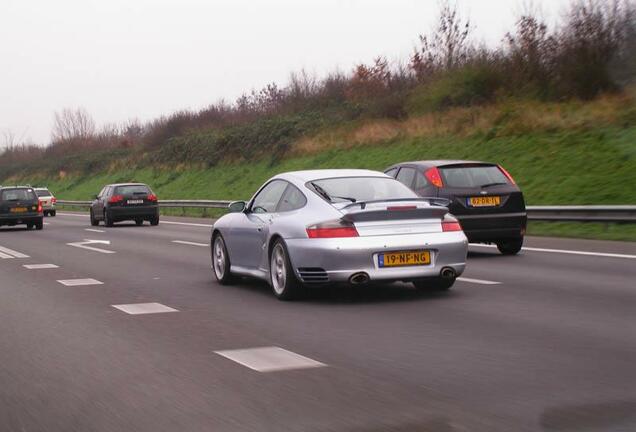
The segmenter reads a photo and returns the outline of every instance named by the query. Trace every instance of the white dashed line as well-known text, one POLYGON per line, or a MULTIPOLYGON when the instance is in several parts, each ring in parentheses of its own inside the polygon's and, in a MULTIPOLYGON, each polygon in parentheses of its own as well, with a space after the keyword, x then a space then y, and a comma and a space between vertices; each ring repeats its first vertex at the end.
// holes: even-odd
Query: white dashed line
POLYGON ((77 279, 61 280, 57 280, 57 282, 63 285, 68 286, 80 286, 97 285, 101 285, 104 283, 103 282, 93 279, 88 278, 86 279, 77 279))
POLYGON ((159 303, 141 303, 137 304, 131 304, 113 305, 111 306, 122 311, 128 314, 134 315, 143 314, 165 313, 172 312, 178 312, 178 310, 164 305, 159 303))
POLYGON ((160 224, 167 224, 180 225, 189 226, 204 227, 209 228, 213 226, 214 225, 209 224, 191 223, 180 222, 168 221, 161 221, 160 224))
MULTIPOLYGON (((557 249, 537 248, 533 247, 522 247, 523 251, 543 252, 550 253, 554 253, 567 254, 589 256, 606 257, 615 258, 632 259, 636 259, 636 255, 609 253, 600 252, 584 251, 567 250, 557 249)), ((475 244, 471 243, 470 246, 491 248, 495 248, 495 245, 481 244, 475 244)))
POLYGON ((253 370, 260 372, 269 372, 289 370, 309 368, 324 367, 327 365, 311 359, 278 347, 261 347, 257 348, 215 351, 215 353, 253 370))
POLYGON ((60 267, 54 264, 26 264, 28 265, 23 265, 24 268, 32 270, 43 269, 53 269, 58 268, 60 267))
POLYGON ((6 259, 15 258, 29 258, 29 256, 11 249, 0 246, 0 258, 6 259))
POLYGON ((173 240, 172 243, 174 243, 188 245, 203 247, 207 247, 211 245, 204 243, 198 243, 194 242, 177 240, 173 240))
POLYGON ((491 281, 487 280, 473 279, 469 278, 459 277, 456 279, 459 281, 471 283, 486 285, 494 285, 501 284, 501 282, 491 281))
POLYGON ((85 231, 99 233, 105 233, 105 231, 103 230, 87 228, 85 228, 85 231))

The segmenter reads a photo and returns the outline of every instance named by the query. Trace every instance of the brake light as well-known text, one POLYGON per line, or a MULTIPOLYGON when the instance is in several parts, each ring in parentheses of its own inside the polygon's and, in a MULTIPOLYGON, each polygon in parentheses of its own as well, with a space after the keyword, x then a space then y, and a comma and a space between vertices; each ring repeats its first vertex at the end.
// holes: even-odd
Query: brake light
POLYGON ((38 213, 44 212, 43 211, 42 203, 39 200, 38 203, 38 211, 37 209, 38 213))
POLYGON ((508 179, 512 184, 516 184, 515 180, 513 178, 502 166, 498 165, 498 167, 500 170, 508 179))
POLYGON ((336 221, 332 221, 314 225, 307 227, 306 231, 309 238, 335 238, 358 237, 359 235, 355 227, 352 223, 345 221, 340 220, 336 221))
POLYGON ((56 204, 57 200, 54 196, 51 201, 53 204, 56 204))
POLYGON ((156 195, 154 194, 150 194, 147 196, 147 200, 152 202, 156 202, 158 200, 156 195))
POLYGON ((462 228, 460 224, 457 220, 443 220, 442 223, 442 230, 443 232, 447 232, 462 231, 462 228))
POLYGON ((432 167, 423 173, 427 180, 435 186, 439 188, 443 187, 443 182, 438 168, 436 167, 432 167))
POLYGON ((118 203, 123 201, 124 199, 125 198, 121 195, 113 195, 109 200, 108 202, 112 204, 114 203, 118 203))
POLYGON ((387 210, 390 211, 402 211, 413 210, 417 209, 417 206, 413 206, 391 206, 387 207, 387 210))

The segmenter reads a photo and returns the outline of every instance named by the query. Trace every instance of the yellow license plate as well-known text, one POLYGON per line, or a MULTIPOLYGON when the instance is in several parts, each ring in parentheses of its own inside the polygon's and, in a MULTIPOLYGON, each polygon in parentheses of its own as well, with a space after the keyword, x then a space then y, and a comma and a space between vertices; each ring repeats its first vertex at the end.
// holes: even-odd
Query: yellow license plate
POLYGON ((27 208, 23 207, 18 207, 14 208, 11 208, 10 211, 12 213, 22 213, 27 212, 27 208))
POLYGON ((470 197, 468 201, 469 206, 474 207, 491 207, 500 205, 501 201, 501 196, 484 196, 482 197, 470 197))
POLYGON ((379 267, 415 266, 420 265, 426 265, 431 264, 430 251, 403 251, 405 252, 379 253, 379 267))

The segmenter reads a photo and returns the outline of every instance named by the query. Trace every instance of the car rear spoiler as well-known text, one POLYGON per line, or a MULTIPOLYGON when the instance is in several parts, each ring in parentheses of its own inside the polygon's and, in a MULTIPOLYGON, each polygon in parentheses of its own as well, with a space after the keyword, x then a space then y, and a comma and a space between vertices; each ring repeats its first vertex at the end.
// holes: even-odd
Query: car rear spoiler
POLYGON ((368 204, 383 203, 411 202, 417 201, 418 202, 427 202, 434 206, 442 207, 446 207, 450 204, 450 200, 445 198, 431 197, 421 197, 417 198, 410 198, 390 199, 374 200, 360 201, 354 202, 343 207, 341 210, 346 210, 355 207, 359 206, 363 211, 368 204))

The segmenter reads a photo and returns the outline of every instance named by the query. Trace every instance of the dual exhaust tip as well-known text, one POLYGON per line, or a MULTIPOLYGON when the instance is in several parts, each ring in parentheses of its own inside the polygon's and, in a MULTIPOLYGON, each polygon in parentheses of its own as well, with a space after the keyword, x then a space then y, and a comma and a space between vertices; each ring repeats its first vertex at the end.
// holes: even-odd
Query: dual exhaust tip
MULTIPOLYGON (((349 283, 353 285, 360 285, 368 283, 370 279, 369 275, 365 272, 359 272, 353 274, 349 279, 349 283)), ((449 267, 444 267, 440 272, 440 276, 444 279, 455 279, 457 276, 457 272, 453 268, 449 267)))

